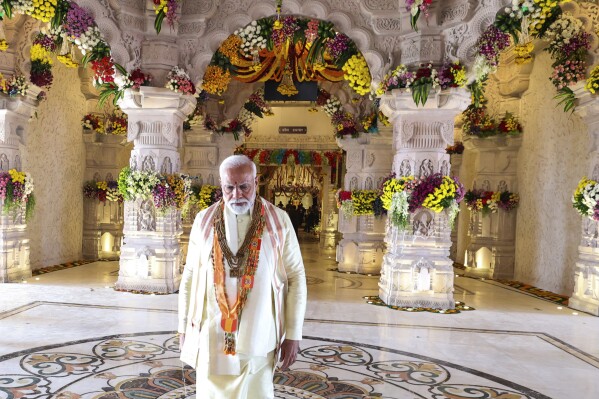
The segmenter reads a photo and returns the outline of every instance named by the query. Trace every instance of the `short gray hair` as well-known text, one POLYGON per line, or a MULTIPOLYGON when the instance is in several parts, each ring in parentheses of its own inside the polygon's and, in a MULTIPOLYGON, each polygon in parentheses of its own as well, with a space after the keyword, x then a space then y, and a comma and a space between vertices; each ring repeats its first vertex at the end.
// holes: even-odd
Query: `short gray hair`
POLYGON ((224 174, 225 170, 234 169, 242 167, 250 167, 252 170, 253 178, 257 177, 257 169, 255 164, 250 158, 245 155, 233 155, 228 157, 220 164, 219 169, 219 175, 222 177, 224 174))

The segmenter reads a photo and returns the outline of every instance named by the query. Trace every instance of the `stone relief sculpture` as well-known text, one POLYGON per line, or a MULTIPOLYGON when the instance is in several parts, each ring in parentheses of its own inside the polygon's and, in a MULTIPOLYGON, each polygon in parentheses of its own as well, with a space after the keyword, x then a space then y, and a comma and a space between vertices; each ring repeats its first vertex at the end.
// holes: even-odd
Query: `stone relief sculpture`
POLYGON ((144 159, 142 163, 142 171, 154 171, 155 169, 155 163, 153 158, 149 155, 147 155, 144 159))
POLYGON ((130 161, 130 168, 133 170, 137 170, 137 157, 136 155, 132 155, 130 161))
POLYGON ((172 168, 172 163, 169 157, 166 157, 163 162, 161 168, 161 174, 171 174, 173 169, 172 168))
POLYGON ((430 291, 432 283, 432 275, 433 269, 432 265, 428 262, 424 261, 424 259, 420 259, 412 268, 413 278, 413 290, 418 292, 423 291, 430 291))
POLYGON ((20 171, 21 169, 21 159, 19 155, 16 155, 15 160, 15 168, 20 171))
POLYGON ((445 159, 442 163, 440 173, 444 176, 450 175, 449 174, 449 168, 450 170, 449 164, 445 159))
POLYGON ((484 180, 482 184, 482 190, 485 191, 491 191, 491 185, 489 180, 484 180))
POLYGON ((111 181, 116 180, 113 177, 112 173, 108 172, 110 173, 107 173, 106 177, 106 181, 111 181))
POLYGON ((213 175, 214 174, 210 174, 208 180, 208 184, 210 185, 214 185, 215 183, 215 179, 213 175))
POLYGON ((372 190, 374 189, 373 184, 373 179, 371 177, 367 177, 365 187, 366 190, 372 190))
POLYGON ((144 231, 155 231, 156 228, 155 223, 154 208, 152 203, 150 199, 148 199, 141 202, 138 214, 138 222, 139 230, 144 231))
POLYGON ((400 166, 400 169, 399 174, 401 177, 410 176, 412 173, 412 169, 409 160, 403 160, 400 166))
POLYGON ((434 234, 434 217, 427 211, 424 210, 415 215, 413 222, 413 236, 428 237, 434 234))
POLYGON ((2 153, 0 156, 0 169, 3 171, 8 171, 9 169, 9 162, 8 158, 6 154, 2 153))
POLYGON ((93 180, 97 182, 102 180, 102 179, 101 175, 97 172, 96 172, 93 177, 93 180))
POLYGON ((505 180, 501 180, 498 185, 497 191, 501 193, 502 192, 508 191, 508 187, 506 182, 505 180))
POLYGON ((355 176, 351 178, 349 190, 354 190, 358 189, 358 178, 355 176))
POLYGON ((419 169, 419 176, 422 177, 427 177, 431 176, 434 172, 434 167, 433 163, 430 159, 426 159, 422 161, 422 162, 419 169))
POLYGON ((591 179, 595 181, 599 181, 599 164, 596 164, 594 167, 591 179))

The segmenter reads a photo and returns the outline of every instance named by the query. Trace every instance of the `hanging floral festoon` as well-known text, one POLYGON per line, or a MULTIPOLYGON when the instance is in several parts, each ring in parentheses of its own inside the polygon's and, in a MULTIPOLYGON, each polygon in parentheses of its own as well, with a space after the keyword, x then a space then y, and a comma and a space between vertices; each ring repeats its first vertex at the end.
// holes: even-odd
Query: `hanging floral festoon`
POLYGON ((345 80, 358 95, 365 95, 370 92, 371 78, 367 63, 353 41, 347 36, 336 31, 332 23, 313 19, 293 16, 282 16, 279 11, 275 16, 259 19, 236 31, 224 41, 214 55, 204 74, 202 87, 210 94, 221 95, 233 79, 244 83, 272 81, 279 82, 278 91, 285 96, 291 96, 297 94, 296 82, 323 81, 337 82, 345 80))

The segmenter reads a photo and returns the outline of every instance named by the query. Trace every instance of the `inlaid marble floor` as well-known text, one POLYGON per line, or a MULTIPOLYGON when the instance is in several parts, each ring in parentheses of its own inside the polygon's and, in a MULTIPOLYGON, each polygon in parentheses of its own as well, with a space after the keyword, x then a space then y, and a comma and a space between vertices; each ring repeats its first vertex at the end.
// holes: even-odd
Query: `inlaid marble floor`
MULTIPOLYGON (((342 274, 327 270, 336 267, 333 253, 320 252, 314 242, 306 241, 302 243, 308 279, 309 297, 301 355, 290 371, 276 374, 275 389, 277 398, 343 398, 518 399, 522 398, 595 399, 599 397, 599 319, 527 295, 493 282, 456 277, 456 298, 477 310, 453 315, 402 312, 367 304, 362 296, 377 295, 378 277, 342 274)), ((118 262, 98 262, 34 277, 25 283, 0 285, 0 399, 25 398, 91 399, 142 398, 170 399, 202 397, 201 387, 195 387, 194 371, 178 362, 178 342, 175 336, 177 295, 154 296, 115 292, 111 287, 117 278, 118 262)))

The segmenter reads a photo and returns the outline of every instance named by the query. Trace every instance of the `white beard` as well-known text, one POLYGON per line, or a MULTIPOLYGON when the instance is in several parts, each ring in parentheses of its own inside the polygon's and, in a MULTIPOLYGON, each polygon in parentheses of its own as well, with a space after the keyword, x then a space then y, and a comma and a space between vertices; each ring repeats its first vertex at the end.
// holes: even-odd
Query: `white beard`
POLYGON ((250 209, 253 205, 253 203, 249 201, 245 200, 237 200, 236 203, 231 202, 233 201, 226 202, 226 205, 234 214, 239 215, 245 214, 250 211, 250 209))

